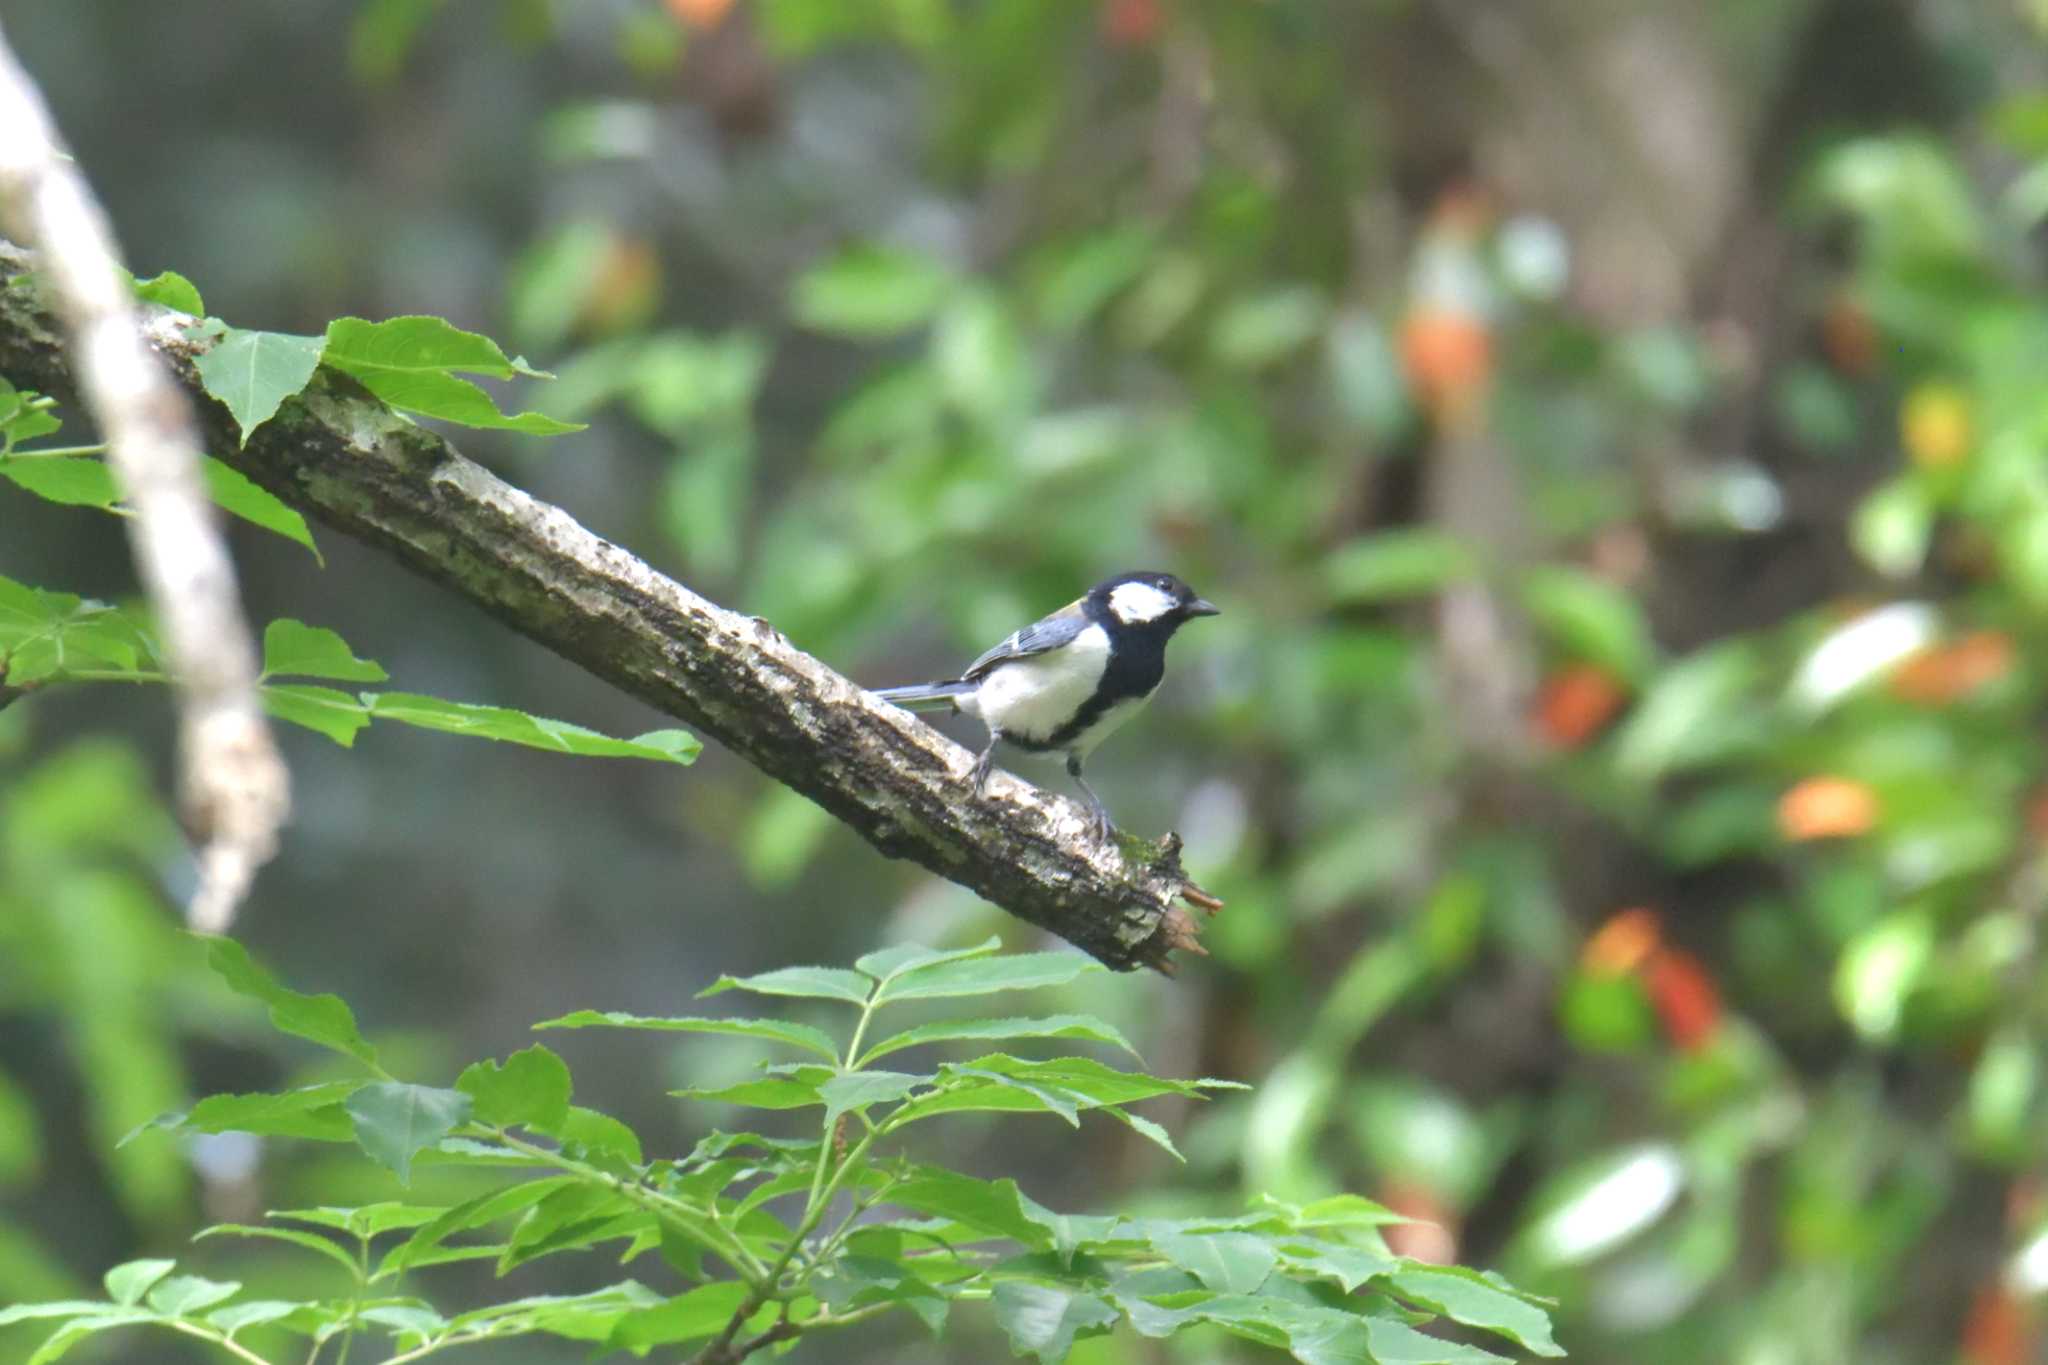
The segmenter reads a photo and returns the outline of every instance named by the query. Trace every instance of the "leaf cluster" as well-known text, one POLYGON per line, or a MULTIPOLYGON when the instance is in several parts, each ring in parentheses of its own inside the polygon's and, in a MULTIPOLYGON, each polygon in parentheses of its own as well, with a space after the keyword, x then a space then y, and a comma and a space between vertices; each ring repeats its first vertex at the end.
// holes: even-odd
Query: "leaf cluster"
POLYGON ((1077 1055, 1030 1059, 982 1047, 1033 1040, 1080 1040, 1131 1053, 1113 1025, 1083 1014, 944 1019, 884 1033, 878 1016, 905 1002, 969 1000, 1065 983, 1100 966, 1074 954, 997 955, 994 941, 967 950, 884 949, 846 968, 796 967, 716 982, 704 996, 734 991, 844 1010, 842 1030, 776 1017, 653 1017, 581 1011, 538 1026, 690 1033, 768 1041, 796 1059, 763 1063, 758 1080, 677 1094, 760 1109, 817 1110, 812 1138, 713 1130, 680 1158, 653 1157, 625 1123, 575 1103, 568 1066, 543 1045, 468 1067, 446 1088, 394 1077, 341 999, 287 989, 232 940, 212 943, 209 964, 231 990, 264 1006, 274 1028, 340 1055, 354 1074, 274 1093, 215 1095, 129 1135, 226 1133, 350 1145, 411 1188, 401 1201, 272 1211, 261 1224, 212 1226, 198 1236, 288 1246, 324 1263, 337 1289, 319 1298, 260 1297, 151 1258, 108 1271, 105 1299, 26 1304, 0 1311, 0 1325, 31 1320, 53 1325, 30 1365, 47 1365, 93 1334, 141 1325, 176 1332, 251 1363, 373 1336, 385 1342, 387 1365, 461 1346, 536 1334, 583 1342, 602 1352, 686 1348, 700 1361, 732 1361, 785 1341, 901 1311, 940 1335, 959 1305, 985 1306, 1018 1355, 1057 1363, 1078 1340, 1123 1325, 1155 1339, 1205 1327, 1285 1350, 1301 1362, 1480 1365, 1503 1357, 1417 1330, 1434 1317, 1493 1335, 1532 1355, 1559 1356, 1543 1305, 1493 1276, 1393 1256, 1378 1231, 1398 1216, 1349 1194, 1297 1206, 1267 1199, 1240 1216, 1164 1218, 1056 1214, 1007 1179, 983 1180, 911 1156, 898 1141, 910 1127, 968 1112, 1109 1118, 1174 1151, 1165 1127, 1130 1110, 1152 1099, 1197 1100, 1229 1083, 1174 1081, 1077 1055), (437 1267, 481 1261, 501 1275, 541 1259, 602 1251, 633 1274, 597 1289, 444 1312, 427 1293, 437 1267), (439 1200, 423 1194, 425 1168, 486 1178, 481 1191, 439 1200), (978 1056, 900 1071, 901 1058, 965 1045, 978 1056))

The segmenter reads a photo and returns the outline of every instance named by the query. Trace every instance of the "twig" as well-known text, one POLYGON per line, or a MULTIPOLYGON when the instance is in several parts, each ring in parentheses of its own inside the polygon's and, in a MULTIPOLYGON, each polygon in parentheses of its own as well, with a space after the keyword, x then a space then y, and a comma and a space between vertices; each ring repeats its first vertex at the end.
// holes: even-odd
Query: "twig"
POLYGON ((233 569, 203 487, 190 404, 140 337, 130 286, 105 218, 60 142, 40 95, 0 34, 0 226, 42 248, 38 269, 68 333, 79 388, 106 438, 111 465, 136 514, 126 520, 140 575, 166 636, 166 651, 181 692, 181 795, 189 822, 203 840, 200 883, 187 910, 193 927, 213 933, 225 929, 260 865, 271 857, 289 805, 288 773, 272 742, 257 692, 256 651, 242 617, 233 569))
MULTIPOLYGON (((815 801, 889 856, 909 858, 1077 945, 1115 969, 1171 968, 1171 951, 1194 944, 1195 921, 1175 903, 1195 888, 1180 866, 1178 841, 1102 840, 1079 805, 999 773, 977 799, 967 779, 973 756, 909 714, 885 704, 787 641, 767 623, 711 603, 465 458, 440 436, 398 416, 346 377, 325 371, 239 447, 231 415, 203 394, 192 361, 206 345, 164 314, 150 318, 149 338, 199 406, 202 427, 228 462, 284 500, 396 557, 588 671, 726 744, 747 761, 815 801)), ((61 398, 74 391, 74 362, 35 291, 11 280, 31 263, 20 250, 0 241, 0 376, 61 398)))

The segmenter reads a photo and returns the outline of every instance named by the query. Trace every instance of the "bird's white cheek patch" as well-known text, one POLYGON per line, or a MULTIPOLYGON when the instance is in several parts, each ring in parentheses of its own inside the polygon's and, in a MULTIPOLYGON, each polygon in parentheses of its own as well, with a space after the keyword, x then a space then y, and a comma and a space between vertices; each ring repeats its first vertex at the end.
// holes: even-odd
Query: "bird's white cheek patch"
POLYGON ((1122 621, 1129 624, 1140 624, 1156 620, 1173 610, 1178 605, 1172 596, 1149 584, 1140 582, 1123 584, 1112 590, 1109 601, 1112 612, 1122 621))

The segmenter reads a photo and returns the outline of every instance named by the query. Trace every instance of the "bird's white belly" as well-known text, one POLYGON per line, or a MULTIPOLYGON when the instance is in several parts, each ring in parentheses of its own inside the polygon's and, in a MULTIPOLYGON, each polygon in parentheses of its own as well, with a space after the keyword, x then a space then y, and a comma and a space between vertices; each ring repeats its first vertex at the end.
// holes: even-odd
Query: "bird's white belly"
POLYGON ((970 698, 962 698, 962 709, 977 715, 984 723, 1016 739, 1044 741, 1066 724, 1092 697, 1108 662, 1108 638, 1099 626, 1090 626, 1065 646, 1045 654, 1001 663, 986 675, 970 698))

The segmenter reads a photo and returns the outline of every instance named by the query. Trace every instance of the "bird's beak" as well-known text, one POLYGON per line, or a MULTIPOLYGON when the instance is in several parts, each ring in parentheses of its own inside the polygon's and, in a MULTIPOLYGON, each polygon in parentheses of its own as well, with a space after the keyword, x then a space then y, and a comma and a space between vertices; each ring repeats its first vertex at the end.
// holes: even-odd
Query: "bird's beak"
POLYGON ((1186 615, 1193 617, 1221 615, 1221 609, 1212 603, 1202 598, 1197 598, 1184 608, 1186 615))

